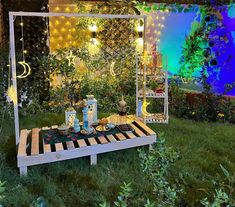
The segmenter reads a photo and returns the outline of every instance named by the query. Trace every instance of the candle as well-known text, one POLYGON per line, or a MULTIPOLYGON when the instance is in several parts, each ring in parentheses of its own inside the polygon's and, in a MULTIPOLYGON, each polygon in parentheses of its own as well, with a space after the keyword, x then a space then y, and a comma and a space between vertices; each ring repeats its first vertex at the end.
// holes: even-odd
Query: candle
POLYGON ((88 118, 89 128, 93 123, 93 111, 88 111, 88 118))

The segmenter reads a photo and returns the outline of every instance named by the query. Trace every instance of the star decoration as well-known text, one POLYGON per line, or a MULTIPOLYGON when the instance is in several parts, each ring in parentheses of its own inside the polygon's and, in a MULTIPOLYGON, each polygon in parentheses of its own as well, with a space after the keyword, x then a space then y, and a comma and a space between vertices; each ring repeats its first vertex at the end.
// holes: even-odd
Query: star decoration
POLYGON ((70 51, 69 55, 66 57, 68 60, 69 61, 68 66, 72 66, 70 65, 74 64, 74 59, 75 61, 76 56, 73 55, 72 51, 70 51))

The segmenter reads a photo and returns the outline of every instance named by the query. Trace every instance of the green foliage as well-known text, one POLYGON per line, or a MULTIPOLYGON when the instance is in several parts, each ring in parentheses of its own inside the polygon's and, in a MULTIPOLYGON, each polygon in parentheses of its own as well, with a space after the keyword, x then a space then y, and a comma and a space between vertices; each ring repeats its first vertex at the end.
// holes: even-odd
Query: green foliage
POLYGON ((202 75, 208 76, 208 70, 207 68, 210 60, 216 57, 211 53, 207 50, 209 41, 209 35, 221 26, 221 20, 218 14, 218 10, 210 6, 204 6, 199 9, 197 16, 201 15, 200 16, 200 22, 196 20, 193 23, 193 29, 190 34, 186 38, 185 42, 183 46, 182 56, 180 60, 181 67, 180 68, 180 73, 182 77, 190 78, 200 76, 202 72, 202 75), (215 22, 208 23, 204 20, 206 16, 213 16, 215 22))
MULTIPOLYGON (((134 190, 131 188, 131 183, 127 183, 123 182, 125 183, 121 186, 121 190, 118 194, 117 201, 114 201, 114 205, 112 206, 121 207, 127 207, 128 205, 127 203, 130 196, 131 196, 131 192, 134 190)), ((105 200, 102 204, 99 204, 99 207, 110 207, 110 203, 109 205, 105 200)))
POLYGON ((4 198, 3 194, 5 190, 5 182, 1 182, 0 180, 0 205, 1 207, 1 202, 4 198))
MULTIPOLYGON (((159 138, 156 144, 153 149, 148 154, 143 150, 139 150, 139 155, 141 168, 145 175, 145 179, 150 181, 152 185, 152 196, 151 196, 154 201, 152 201, 148 198, 143 205, 145 207, 167 207, 176 206, 179 199, 179 195, 182 191, 182 189, 175 185, 171 185, 168 178, 170 169, 175 160, 180 156, 171 148, 167 148, 165 145, 165 139, 159 138)), ((122 185, 116 201, 114 201, 114 206, 123 207, 131 206, 134 204, 130 201, 130 197, 137 193, 132 189, 130 183, 128 184, 124 183, 123 187, 122 185)), ((108 207, 110 206, 107 202, 103 202, 99 207, 108 207)), ((141 196, 135 199, 144 201, 145 199, 141 196)))
POLYGON ((201 202, 205 207, 221 207, 219 206, 233 207, 235 204, 234 194, 235 192, 234 188, 235 186, 235 174, 233 175, 232 176, 224 166, 220 164, 220 167, 225 177, 225 181, 222 180, 214 181, 214 184, 218 185, 218 191, 216 188, 215 193, 213 196, 213 200, 211 203, 208 198, 204 198, 201 202))
POLYGON ((127 200, 131 194, 132 190, 133 191, 131 187, 131 183, 126 184, 125 181, 123 186, 121 186, 121 190, 117 199, 117 201, 114 201, 115 206, 120 207, 127 207, 127 200))
POLYGON ((172 5, 171 1, 170 3, 159 3, 149 4, 145 2, 139 1, 134 1, 136 8, 140 11, 148 12, 159 11, 165 11, 167 10, 173 12, 185 12, 185 13, 189 12, 193 12, 198 10, 198 5, 194 4, 182 4, 175 2, 172 5))
POLYGON ((171 106, 169 109, 171 113, 178 117, 183 118, 192 119, 198 121, 210 121, 229 122, 234 123, 235 117, 235 101, 222 95, 218 95, 211 92, 211 86, 204 81, 203 80, 204 86, 203 84, 204 92, 198 93, 187 91, 181 89, 181 84, 179 84, 174 80, 172 79, 169 89, 169 95, 170 93, 169 99, 171 106))
POLYGON ((153 184, 153 192, 155 196, 156 194, 156 201, 155 199, 156 205, 154 206, 160 207, 171 206, 175 206, 179 198, 179 195, 182 191, 182 189, 175 185, 171 185, 169 182, 168 177, 170 168, 174 162, 174 161, 178 159, 179 155, 171 148, 166 148, 165 144, 165 140, 161 138, 158 138, 158 140, 153 150, 152 150, 148 153, 147 153, 142 150, 140 150, 140 155, 141 166, 148 179, 150 179, 153 184))
POLYGON ((45 200, 41 197, 39 197, 34 201, 33 201, 30 207, 47 207, 45 200))
POLYGON ((209 202, 207 198, 205 198, 205 199, 201 201, 202 205, 204 205, 206 207, 221 207, 222 205, 226 205, 226 207, 231 207, 233 206, 228 204, 229 200, 228 195, 220 189, 221 190, 216 190, 216 193, 214 197, 214 201, 211 203, 209 202))

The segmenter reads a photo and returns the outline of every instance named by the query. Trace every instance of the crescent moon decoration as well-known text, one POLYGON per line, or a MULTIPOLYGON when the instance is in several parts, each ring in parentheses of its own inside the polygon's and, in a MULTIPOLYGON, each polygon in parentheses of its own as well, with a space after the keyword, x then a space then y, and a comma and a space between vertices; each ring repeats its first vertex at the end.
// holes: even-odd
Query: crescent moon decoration
POLYGON ((110 74, 115 77, 116 75, 114 71, 114 69, 115 61, 112 61, 110 65, 110 74))
POLYGON ((24 61, 20 61, 18 62, 21 66, 22 64, 22 66, 24 70, 22 74, 17 76, 17 78, 21 78, 21 79, 25 78, 31 74, 31 69, 29 65, 29 64, 24 61))
POLYGON ((147 107, 150 103, 146 101, 144 101, 142 107, 142 113, 144 116, 148 116, 149 114, 147 111, 147 107))

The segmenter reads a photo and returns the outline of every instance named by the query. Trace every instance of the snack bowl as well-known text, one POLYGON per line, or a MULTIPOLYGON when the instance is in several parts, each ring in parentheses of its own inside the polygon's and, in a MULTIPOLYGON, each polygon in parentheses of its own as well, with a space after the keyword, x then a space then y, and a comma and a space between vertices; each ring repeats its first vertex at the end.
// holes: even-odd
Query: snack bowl
POLYGON ((62 124, 64 125, 59 126, 57 129, 59 134, 63 136, 70 134, 69 133, 70 126, 66 125, 62 124))

